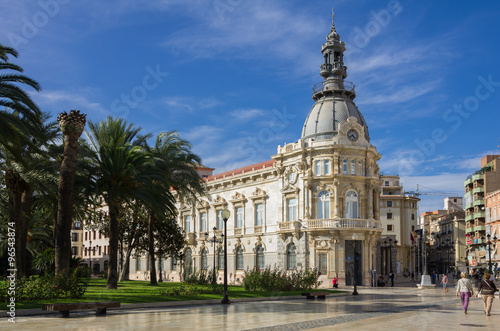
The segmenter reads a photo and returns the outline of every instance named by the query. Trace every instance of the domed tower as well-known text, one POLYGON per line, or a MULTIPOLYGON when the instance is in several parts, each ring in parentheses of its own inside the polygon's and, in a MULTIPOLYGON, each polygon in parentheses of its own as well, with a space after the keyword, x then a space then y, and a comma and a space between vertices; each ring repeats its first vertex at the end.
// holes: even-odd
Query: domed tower
POLYGON ((381 156, 370 142, 368 127, 364 118, 353 101, 356 96, 353 84, 345 81, 347 74, 347 68, 344 64, 345 43, 341 41, 334 24, 332 12, 332 26, 322 50, 324 61, 321 65, 320 73, 324 81, 313 88, 314 104, 305 121, 301 137, 297 142, 278 147, 278 153, 272 157, 276 162, 275 167, 280 180, 281 201, 280 205, 281 219, 278 232, 283 240, 284 249, 293 244, 306 255, 305 262, 307 266, 316 267, 321 273, 321 280, 329 284, 334 277, 347 285, 358 284, 369 284, 371 266, 375 265, 377 241, 382 231, 382 225, 380 221, 380 185, 378 161, 381 156))
MULTIPOLYGON (((320 67, 320 74, 325 80, 313 87, 313 100, 316 102, 312 108, 305 122, 302 132, 302 140, 312 139, 317 140, 332 139, 338 135, 339 125, 347 121, 349 117, 354 117, 363 128, 363 133, 366 140, 369 141, 368 128, 364 119, 353 101, 356 96, 354 83, 344 81, 347 76, 347 68, 344 64, 344 59, 345 45, 336 31, 334 21, 334 14, 332 10, 332 25, 330 33, 328 34, 326 43, 322 45, 322 50, 324 62, 320 67)), ((352 133, 351 139, 357 138, 357 133, 352 133)))

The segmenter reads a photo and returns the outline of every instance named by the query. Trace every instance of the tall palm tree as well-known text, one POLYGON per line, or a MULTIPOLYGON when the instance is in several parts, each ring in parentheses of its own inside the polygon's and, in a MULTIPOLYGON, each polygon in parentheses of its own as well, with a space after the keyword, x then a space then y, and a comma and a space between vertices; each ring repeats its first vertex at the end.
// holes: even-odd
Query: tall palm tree
POLYGON ((69 271, 71 254, 71 231, 73 211, 74 189, 78 143, 79 138, 83 132, 86 121, 86 114, 81 114, 80 111, 71 110, 69 114, 65 112, 59 114, 58 119, 59 124, 64 137, 64 158, 61 165, 59 176, 58 199, 58 211, 54 226, 55 248, 55 267, 56 273, 65 270, 69 271))
POLYGON ((174 200, 169 190, 164 190, 164 186, 158 183, 165 183, 164 174, 154 167, 153 157, 144 150, 144 145, 150 135, 140 136, 141 127, 136 128, 122 119, 109 117, 104 121, 97 123, 89 122, 89 129, 86 133, 90 143, 90 147, 94 152, 94 161, 97 167, 97 190, 103 197, 108 207, 109 227, 109 262, 107 284, 107 289, 116 289, 118 278, 117 270, 119 229, 118 219, 120 206, 126 202, 135 201, 146 205, 161 214, 174 208, 174 200))
MULTIPOLYGON (((155 160, 154 166, 164 173, 166 177, 166 190, 174 189, 182 196, 189 198, 196 199, 197 195, 205 194, 205 186, 197 170, 201 162, 201 158, 192 152, 189 142, 180 138, 179 133, 175 131, 161 132, 157 138, 153 148, 148 147, 148 151, 154 156, 155 160)), ((154 241, 154 234, 155 222, 162 218, 166 218, 170 221, 175 219, 175 214, 165 215, 157 215, 152 211, 149 216, 148 233, 148 247, 150 262, 150 281, 151 285, 157 285, 156 273, 154 241)))
POLYGON ((17 57, 19 53, 14 49, 0 44, 0 68, 1 72, 7 71, 0 74, 0 145, 7 149, 21 161, 21 157, 17 152, 15 146, 22 142, 30 142, 29 137, 39 132, 42 121, 41 116, 41 112, 38 107, 28 94, 23 89, 24 86, 30 87, 37 91, 41 90, 40 85, 32 79, 22 74, 23 70, 20 66, 9 62, 9 56, 17 57))
MULTIPOLYGON (((10 146, 16 149, 16 154, 11 154, 9 149, 4 149, 0 146, 3 156, 0 163, 0 175, 2 178, 9 195, 9 200, 12 207, 12 214, 11 218, 15 225, 16 240, 15 245, 16 251, 16 265, 18 277, 22 277, 26 275, 27 266, 26 263, 26 252, 28 231, 31 219, 35 191, 40 192, 50 191, 50 187, 54 182, 54 177, 53 170, 48 162, 47 148, 58 136, 54 122, 44 122, 41 129, 44 140, 32 138, 29 144, 24 141, 11 142, 10 146), (23 161, 18 161, 20 156, 23 161)), ((41 118, 48 119, 48 114, 42 114, 41 118)))

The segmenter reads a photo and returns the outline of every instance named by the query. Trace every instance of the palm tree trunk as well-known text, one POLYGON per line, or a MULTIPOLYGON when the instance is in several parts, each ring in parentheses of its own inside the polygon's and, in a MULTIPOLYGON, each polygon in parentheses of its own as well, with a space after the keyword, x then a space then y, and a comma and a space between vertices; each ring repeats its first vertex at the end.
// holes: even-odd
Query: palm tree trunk
POLYGON ((31 268, 28 268, 27 263, 27 240, 30 222, 32 213, 33 199, 33 191, 28 187, 22 192, 21 199, 21 204, 23 212, 22 217, 22 225, 20 230, 21 246, 21 250, 20 254, 22 257, 24 268, 24 274, 26 275, 31 268))
POLYGON ((128 246, 125 254, 124 265, 122 269, 121 270, 119 281, 121 282, 127 280, 129 280, 129 271, 130 259, 132 251, 132 248, 129 247, 128 246))
POLYGON ((152 212, 149 216, 148 229, 148 243, 149 247, 150 267, 150 285, 158 285, 157 281, 156 272, 155 258, 154 241, 154 233, 153 229, 154 223, 154 215, 152 212))
POLYGON ((60 170, 58 192, 58 212, 54 228, 55 242, 55 269, 57 273, 70 268, 71 250, 71 232, 74 194, 74 182, 76 167, 78 140, 82 133, 85 125, 85 114, 81 114, 77 111, 72 110, 69 115, 64 112, 59 115, 58 120, 65 139, 64 152, 64 156, 60 170))
POLYGON ((117 289, 118 273, 117 274, 118 251, 119 229, 118 219, 119 211, 119 203, 112 201, 114 202, 109 203, 109 261, 107 283, 107 289, 117 289))

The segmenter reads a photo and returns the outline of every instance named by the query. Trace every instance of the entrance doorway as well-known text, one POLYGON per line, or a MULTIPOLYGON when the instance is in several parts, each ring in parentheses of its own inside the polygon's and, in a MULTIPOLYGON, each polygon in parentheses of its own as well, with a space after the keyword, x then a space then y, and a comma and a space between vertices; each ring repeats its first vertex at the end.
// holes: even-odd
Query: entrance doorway
POLYGON ((358 285, 363 285, 362 280, 362 240, 345 240, 345 258, 346 284, 347 286, 354 285, 353 281, 355 276, 357 286, 358 285))

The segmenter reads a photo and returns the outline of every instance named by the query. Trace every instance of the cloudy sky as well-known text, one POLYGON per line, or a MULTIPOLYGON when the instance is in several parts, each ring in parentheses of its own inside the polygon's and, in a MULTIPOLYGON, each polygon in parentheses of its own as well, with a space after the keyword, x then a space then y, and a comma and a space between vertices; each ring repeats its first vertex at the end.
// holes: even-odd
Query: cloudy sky
MULTIPOLYGON (((26 74, 41 83, 44 91, 32 95, 42 108, 55 116, 58 112, 79 109, 88 114, 89 121, 99 121, 110 115, 120 116, 152 133, 177 129, 190 142, 205 164, 219 172, 269 159, 280 145, 298 140, 306 117, 313 104, 311 98, 313 85, 320 82, 319 69, 322 59, 320 48, 331 25, 331 7, 335 7, 336 28, 348 50, 345 56, 349 80, 356 84, 356 103, 368 123, 372 143, 383 156, 379 163, 383 174, 400 174, 407 191, 415 190, 418 183, 422 192, 442 192, 463 195, 463 180, 479 167, 479 159, 486 154, 499 154, 500 55, 500 3, 493 1, 428 1, 308 0, 156 0, 152 1, 0 0, 0 43, 16 48, 21 55, 15 62, 24 68, 26 74)), ((422 195, 421 211, 441 209, 444 196, 422 195)))

